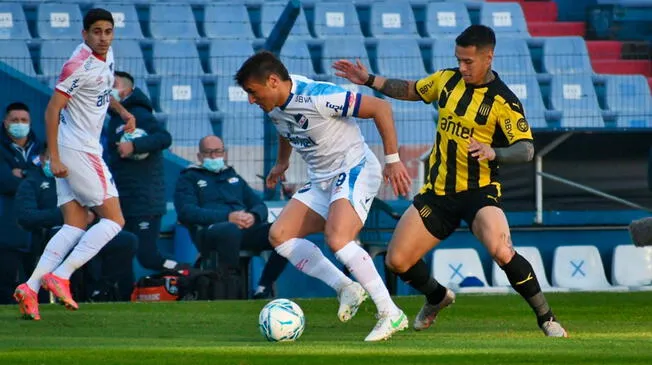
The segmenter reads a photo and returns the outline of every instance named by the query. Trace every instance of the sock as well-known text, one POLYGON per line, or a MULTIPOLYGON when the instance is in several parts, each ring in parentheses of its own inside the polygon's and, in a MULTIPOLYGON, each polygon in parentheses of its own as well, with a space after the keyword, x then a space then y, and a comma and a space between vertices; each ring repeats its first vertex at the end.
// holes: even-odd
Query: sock
POLYGON ((267 262, 264 267, 259 281, 259 285, 263 287, 271 287, 281 274, 287 264, 288 260, 274 251, 271 254, 267 262))
POLYGON ((398 276, 405 282, 426 296, 427 302, 433 305, 439 304, 445 297, 447 289, 436 281, 433 277, 431 277, 427 266, 423 260, 420 260, 404 273, 399 273, 398 276))
POLYGON ((501 267, 505 273, 512 287, 525 299, 536 314, 539 326, 544 322, 555 318, 540 288, 537 278, 531 265, 525 258, 518 253, 515 253, 514 257, 505 265, 501 267))
POLYGON ((371 258, 366 251, 353 241, 352 241, 336 252, 335 255, 338 260, 346 266, 349 271, 369 294, 376 305, 379 313, 386 313, 392 315, 400 313, 400 309, 394 303, 382 279, 376 269, 371 258))
POLYGON ((99 222, 94 225, 83 235, 74 249, 61 265, 52 273, 63 279, 69 279, 73 272, 77 269, 82 266, 92 258, 112 239, 123 229, 115 222, 103 217, 99 222))
POLYGON ((63 225, 59 231, 49 240, 40 258, 36 267, 27 282, 28 286, 38 294, 40 287, 40 281, 42 276, 54 270, 63 260, 70 251, 77 243, 86 231, 79 228, 68 225, 63 225))
POLYGON ((352 280, 343 274, 331 261, 326 258, 318 247, 308 240, 301 238, 293 238, 274 248, 278 254, 286 258, 300 271, 308 275, 320 280, 338 292, 343 287, 352 283, 352 280))

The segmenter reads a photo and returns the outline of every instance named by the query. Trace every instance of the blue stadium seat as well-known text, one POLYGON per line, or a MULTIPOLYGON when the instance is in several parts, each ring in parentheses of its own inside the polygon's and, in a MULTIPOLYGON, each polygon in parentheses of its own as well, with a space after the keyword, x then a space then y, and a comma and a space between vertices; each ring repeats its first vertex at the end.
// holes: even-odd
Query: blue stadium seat
MULTIPOLYGON (((270 34, 273 28, 283 11, 286 5, 286 2, 264 2, 261 9, 261 31, 264 38, 267 38, 270 34)), ((289 33, 289 37, 307 38, 311 38, 309 31, 304 10, 302 7, 293 27, 289 33)))
POLYGON ((262 145, 264 140, 263 112, 258 106, 249 104, 247 93, 232 79, 234 77, 224 76, 216 78, 216 105, 220 112, 222 124, 222 136, 229 145, 262 145))
POLYGON ((214 3, 206 6, 204 13, 204 29, 206 37, 211 38, 226 38, 253 39, 254 35, 247 11, 244 3, 239 4, 225 3, 214 3))
POLYGON ((523 75, 536 73, 532 61, 527 43, 524 39, 518 38, 499 38, 497 41, 492 66, 500 75, 515 74, 519 74, 523 75))
POLYGON ((19 71, 29 76, 36 76, 34 68, 29 50, 25 41, 23 40, 0 40, 0 60, 19 71))
POLYGON ((617 112, 617 126, 625 128, 652 128, 652 99, 649 86, 645 77, 641 75, 610 75, 606 77, 606 105, 609 110, 617 112))
POLYGON ((210 120, 211 118, 210 113, 193 113, 189 114, 184 112, 185 113, 176 113, 168 114, 166 120, 166 127, 173 139, 173 149, 176 147, 196 147, 200 139, 205 136, 214 134, 210 120))
MULTIPOLYGON (((435 110, 432 105, 429 105, 422 102, 391 100, 395 125, 400 146, 411 145, 428 144, 432 145, 435 137, 436 124, 435 123, 435 110)), ((369 119, 358 119, 358 123, 362 132, 366 142, 370 145, 382 145, 382 140, 373 120, 369 119)))
POLYGON ((116 70, 124 71, 129 73, 136 78, 147 76, 148 74, 145 64, 142 51, 137 40, 115 40, 112 44, 116 66, 116 70))
POLYGON ((161 111, 172 114, 205 114, 211 112, 207 100, 203 85, 199 77, 190 77, 173 76, 161 78, 159 104, 161 111))
POLYGON ((314 14, 314 25, 315 33, 318 38, 337 37, 363 37, 359 21, 355 7, 352 2, 335 2, 331 3, 321 2, 315 3, 314 14))
POLYGON ((193 13, 189 4, 157 4, 150 7, 150 32, 153 39, 197 39, 199 36, 193 13))
POLYGON ((288 39, 284 44, 280 54, 280 58, 288 70, 292 74, 299 74, 311 78, 315 73, 309 49, 304 40, 298 39, 288 39))
POLYGON ((426 22, 426 28, 427 34, 431 37, 456 37, 471 24, 470 18, 466 6, 460 2, 433 2, 428 4, 426 22))
POLYGON ((139 21, 135 6, 133 4, 125 3, 97 3, 92 6, 95 8, 104 8, 112 13, 114 21, 114 29, 115 39, 143 39, 143 35, 139 21))
POLYGON ((384 2, 375 2, 371 4, 370 26, 371 34, 375 37, 413 37, 417 38, 418 36, 415 18, 409 2, 389 1, 384 2))
POLYGON ((503 81, 519 99, 523 106, 526 118, 532 129, 543 129, 548 128, 545 117, 546 109, 542 97, 539 85, 535 74, 523 75, 508 74, 504 76, 500 76, 503 81))
POLYGON ((550 99, 552 108, 562 112, 561 128, 586 128, 590 129, 603 128, 604 123, 593 84, 592 79, 590 75, 556 75, 552 77, 551 86, 551 92, 550 99))
POLYGON ((418 79, 423 77, 427 74, 418 44, 416 39, 403 39, 379 38, 377 45, 377 70, 379 74, 387 77, 409 79, 418 79))
POLYGON ((211 73, 218 75, 228 75, 233 76, 247 58, 254 54, 254 50, 250 41, 237 39, 220 39, 211 41, 209 54, 211 73))
POLYGON ((480 12, 480 24, 490 26, 495 32, 498 37, 512 36, 517 37, 530 37, 528 30, 525 17, 521 7, 519 3, 487 3, 482 4, 480 12))
POLYGON ((543 47, 543 64, 544 68, 548 73, 555 74, 592 74, 593 71, 584 39, 580 37, 550 37, 545 40, 543 47))
POLYGON ((16 3, 0 3, 0 39, 25 40, 31 38, 24 12, 20 4, 16 3))
POLYGON ((204 74, 201 64, 196 46, 194 42, 189 40, 167 41, 158 40, 153 43, 153 67, 156 74, 164 76, 181 75, 186 75, 195 76, 204 74))
POLYGON ((374 92, 371 88, 361 85, 354 84, 347 80, 343 78, 334 75, 330 75, 323 78, 325 82, 329 82, 339 86, 345 89, 354 93, 359 93, 364 95, 375 96, 374 92))
POLYGON ((340 59, 347 59, 353 63, 358 58, 370 71, 370 61, 363 40, 354 38, 348 39, 344 41, 333 38, 329 38, 324 40, 322 52, 322 61, 321 59, 322 70, 325 74, 334 75, 335 71, 332 67, 333 62, 340 59))
POLYGON ((66 40, 51 40, 42 42, 40 56, 40 64, 41 74, 45 76, 59 76, 60 73, 64 64, 70 57, 77 46, 81 43, 80 41, 66 40))
POLYGON ((37 26, 37 30, 40 38, 48 40, 59 39, 77 39, 82 38, 80 34, 83 28, 83 24, 81 12, 77 4, 43 3, 38 5, 37 26))
POLYGON ((449 68, 453 68, 458 67, 458 62, 455 56, 455 40, 451 38, 441 38, 435 40, 432 47, 432 59, 433 69, 435 72, 442 69, 449 68))

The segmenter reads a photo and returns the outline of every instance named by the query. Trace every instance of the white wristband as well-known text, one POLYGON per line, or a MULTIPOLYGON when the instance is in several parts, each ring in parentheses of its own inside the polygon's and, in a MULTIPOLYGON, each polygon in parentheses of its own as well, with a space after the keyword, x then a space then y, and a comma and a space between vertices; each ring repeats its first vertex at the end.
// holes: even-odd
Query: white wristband
POLYGON ((399 162, 400 162, 400 158, 398 153, 393 153, 395 154, 385 155, 385 163, 388 164, 399 162))

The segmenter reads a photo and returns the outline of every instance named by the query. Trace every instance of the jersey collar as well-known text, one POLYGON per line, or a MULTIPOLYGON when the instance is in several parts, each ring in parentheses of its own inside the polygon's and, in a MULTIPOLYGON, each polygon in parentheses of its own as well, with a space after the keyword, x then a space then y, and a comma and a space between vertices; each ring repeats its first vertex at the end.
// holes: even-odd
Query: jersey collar
POLYGON ((283 110, 286 108, 293 98, 294 97, 294 93, 296 89, 296 84, 292 78, 290 78, 290 80, 292 84, 290 92, 287 99, 286 100, 281 106, 278 107, 282 110, 283 110))

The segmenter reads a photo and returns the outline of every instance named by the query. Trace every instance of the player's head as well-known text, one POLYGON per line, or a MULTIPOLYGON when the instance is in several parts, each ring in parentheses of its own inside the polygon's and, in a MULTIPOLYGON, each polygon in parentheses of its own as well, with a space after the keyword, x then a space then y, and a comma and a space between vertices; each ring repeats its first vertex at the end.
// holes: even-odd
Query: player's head
POLYGON ((290 77, 288 71, 281 61, 271 52, 264 51, 256 54, 247 59, 237 72, 235 76, 236 82, 247 92, 249 102, 258 104, 265 112, 269 112, 276 107, 284 104, 290 92, 290 77))
POLYGON ((134 79, 129 73, 121 71, 114 71, 115 78, 112 92, 112 96, 118 101, 120 101, 124 99, 132 93, 134 88, 134 79))
POLYGON ((491 28, 483 25, 471 25, 462 32, 456 39, 455 55, 458 60, 460 72, 462 73, 464 81, 468 84, 477 85, 483 84, 486 75, 491 69, 491 64, 493 57, 496 40, 494 32, 491 28))
POLYGON ((107 53, 112 42, 114 35, 113 31, 114 25, 113 15, 107 10, 99 8, 93 8, 88 11, 84 17, 83 22, 83 29, 82 34, 85 42, 93 51, 95 53, 101 56, 105 56, 107 53))
POLYGON ((5 110, 5 115, 3 123, 4 127, 9 135, 14 139, 19 139, 26 138, 29 133, 31 123, 29 109, 27 105, 21 102, 15 102, 8 105, 5 110))
POLYGON ((222 140, 218 137, 214 135, 209 135, 202 138, 199 142, 199 150, 197 156, 200 163, 203 167, 210 171, 216 172, 221 170, 225 167, 226 151, 222 140))

